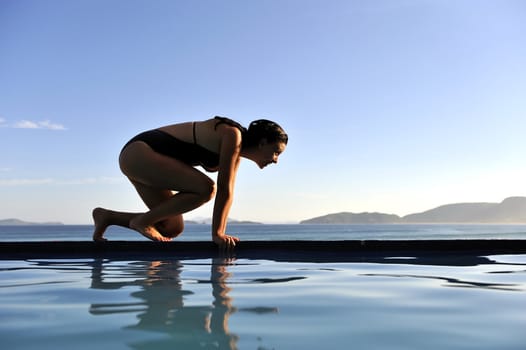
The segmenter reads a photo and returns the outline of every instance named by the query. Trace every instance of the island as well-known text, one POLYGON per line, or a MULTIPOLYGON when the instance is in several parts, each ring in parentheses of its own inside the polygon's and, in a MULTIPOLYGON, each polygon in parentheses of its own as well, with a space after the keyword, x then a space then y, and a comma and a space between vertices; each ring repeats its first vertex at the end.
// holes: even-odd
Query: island
POLYGON ((444 205, 419 213, 410 214, 402 217, 394 214, 372 213, 367 212, 359 213, 343 212, 321 216, 301 221, 300 224, 391 224, 434 223, 438 224, 451 223, 466 223, 503 224, 526 223, 526 197, 509 197, 498 203, 457 203, 444 205))
POLYGON ((65 225, 61 222, 29 222, 14 218, 9 218, 7 219, 0 219, 0 226, 21 226, 40 225, 65 225))

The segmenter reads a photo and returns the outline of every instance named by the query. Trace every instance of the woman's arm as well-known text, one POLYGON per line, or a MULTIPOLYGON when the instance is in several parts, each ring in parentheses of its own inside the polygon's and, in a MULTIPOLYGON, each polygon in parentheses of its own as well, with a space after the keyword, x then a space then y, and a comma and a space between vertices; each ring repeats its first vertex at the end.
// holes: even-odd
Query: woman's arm
POLYGON ((228 214, 232 204, 234 191, 235 180, 240 161, 241 143, 241 133, 236 127, 224 127, 220 149, 219 170, 217 180, 217 192, 214 205, 212 224, 212 239, 219 245, 233 245, 240 239, 226 235, 226 227, 228 218, 228 214))

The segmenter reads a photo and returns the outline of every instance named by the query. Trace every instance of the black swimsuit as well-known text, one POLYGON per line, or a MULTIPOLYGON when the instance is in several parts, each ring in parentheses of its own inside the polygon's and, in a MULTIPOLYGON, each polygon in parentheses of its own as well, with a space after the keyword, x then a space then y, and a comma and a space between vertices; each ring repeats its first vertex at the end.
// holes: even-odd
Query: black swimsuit
POLYGON ((168 133, 158 129, 150 130, 139 134, 126 143, 123 149, 131 143, 136 141, 140 141, 144 142, 156 152, 179 160, 192 166, 201 165, 207 169, 213 169, 219 167, 219 154, 211 151, 201 146, 196 143, 195 126, 195 121, 193 124, 193 132, 194 144, 182 141, 168 133))

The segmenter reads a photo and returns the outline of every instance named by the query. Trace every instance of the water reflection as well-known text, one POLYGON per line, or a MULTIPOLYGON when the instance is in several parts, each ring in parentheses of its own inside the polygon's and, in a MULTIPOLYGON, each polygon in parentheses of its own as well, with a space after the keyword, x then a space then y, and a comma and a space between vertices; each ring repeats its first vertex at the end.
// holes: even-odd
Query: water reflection
MULTIPOLYGON (((184 265, 179 261, 145 261, 133 263, 124 268, 100 261, 93 265, 91 287, 97 289, 118 289, 131 286, 137 286, 141 289, 130 293, 131 297, 139 299, 135 302, 91 304, 90 313, 94 315, 101 315, 121 313, 137 313, 138 323, 127 327, 129 329, 163 333, 166 337, 129 344, 133 349, 197 349, 237 349, 238 336, 229 330, 229 317, 237 311, 229 294, 231 290, 227 283, 232 274, 227 270, 232 261, 224 259, 213 259, 210 269, 210 279, 212 302, 208 305, 185 305, 185 298, 195 293, 187 289, 188 283, 183 284, 181 277, 184 265)), ((257 308, 253 310, 244 310, 258 313, 270 311, 257 308)), ((196 281, 193 285, 201 287, 203 282, 196 281)))
MULTIPOLYGON (((133 349, 231 349, 242 348, 263 349, 262 344, 294 344, 299 348, 345 348, 351 339, 355 348, 388 348, 402 339, 413 348, 425 348, 431 339, 435 349, 463 347, 488 334, 484 340, 489 350, 509 339, 513 348, 520 348, 519 341, 524 332, 521 310, 524 290, 524 258, 516 265, 511 257, 491 257, 490 263, 476 267, 437 267, 414 264, 415 259, 402 256, 384 258, 389 264, 364 259, 358 263, 340 263, 330 264, 308 263, 297 264, 250 260, 194 259, 146 261, 98 260, 37 260, 7 264, 2 281, 8 288, 35 284, 34 288, 5 290, 7 298, 4 304, 18 300, 9 310, 14 315, 28 320, 29 331, 23 340, 34 344, 55 337, 65 344, 94 335, 109 338, 100 340, 101 344, 128 346, 133 349), (259 306, 268 302, 282 306, 280 317, 258 317, 260 313, 277 312, 276 308, 259 306), (17 306, 27 302, 36 304, 23 308, 24 314, 17 314, 17 306), (43 312, 55 315, 53 320, 43 322, 43 312), (48 283, 68 283, 64 288, 42 285, 48 283), (458 334, 456 338, 448 346, 449 334, 458 334), (252 312, 252 318, 241 315, 244 311, 252 312), (502 324, 497 333, 494 324, 502 324), (22 293, 19 299, 10 294, 22 293), (92 289, 86 290, 86 280, 92 289), (78 319, 74 313, 81 309, 78 319), (64 337, 63 328, 69 329, 64 337), (453 294, 450 287, 457 287, 453 294)), ((11 326, 6 324, 4 332, 11 326)))
POLYGON ((521 284, 509 283, 492 283, 482 282, 463 280, 456 278, 436 276, 423 275, 405 274, 387 274, 370 273, 366 274, 361 274, 362 276, 381 277, 409 278, 424 279, 439 280, 445 282, 444 286, 453 287, 474 288, 489 289, 511 291, 521 291, 525 290, 521 288, 521 284))

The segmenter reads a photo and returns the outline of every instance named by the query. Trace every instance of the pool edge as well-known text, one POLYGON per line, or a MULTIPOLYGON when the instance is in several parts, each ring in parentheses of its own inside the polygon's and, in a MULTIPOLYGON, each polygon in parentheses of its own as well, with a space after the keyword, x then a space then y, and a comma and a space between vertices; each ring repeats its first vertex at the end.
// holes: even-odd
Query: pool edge
MULTIPOLYGON (((329 241, 301 240, 275 241, 244 241, 239 243, 233 251, 226 253, 237 257, 254 258, 281 258, 290 257, 314 259, 339 259, 350 256, 375 254, 382 255, 451 255, 482 255, 505 254, 526 254, 526 240, 490 239, 484 240, 460 239, 458 240, 351 240, 329 241)), ((41 258, 105 258, 162 257, 185 258, 189 257, 200 258, 221 256, 226 255, 213 242, 200 241, 151 242, 145 241, 111 241, 103 242, 81 241, 47 241, 45 242, 0 242, 0 260, 11 260, 41 258)))

